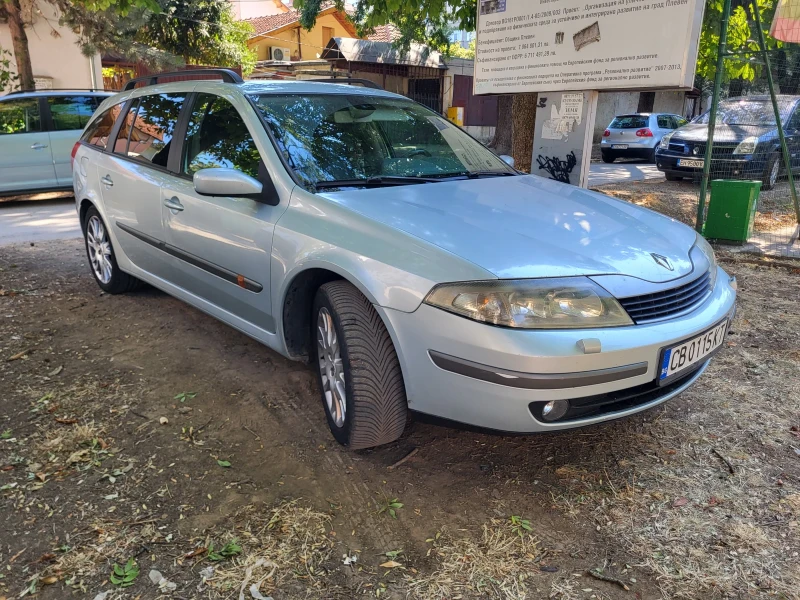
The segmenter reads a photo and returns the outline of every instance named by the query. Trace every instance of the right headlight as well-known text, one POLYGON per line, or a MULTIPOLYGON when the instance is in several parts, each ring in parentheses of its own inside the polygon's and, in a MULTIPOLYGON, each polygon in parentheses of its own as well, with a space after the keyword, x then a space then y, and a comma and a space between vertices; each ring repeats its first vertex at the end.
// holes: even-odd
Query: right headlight
POLYGON ((661 140, 658 146, 662 149, 667 149, 669 145, 669 142, 673 134, 674 133, 667 133, 661 140))
POLYGON ((617 300, 604 289, 586 277, 567 277, 561 278, 452 283, 437 285, 424 300, 429 305, 478 321, 501 326, 526 329, 555 329, 613 327, 634 324, 617 300))
POLYGON ((715 286, 718 272, 717 263, 714 251, 712 247, 702 235, 698 234, 696 236, 696 246, 705 256, 709 263, 710 283, 711 290, 713 290, 715 286))

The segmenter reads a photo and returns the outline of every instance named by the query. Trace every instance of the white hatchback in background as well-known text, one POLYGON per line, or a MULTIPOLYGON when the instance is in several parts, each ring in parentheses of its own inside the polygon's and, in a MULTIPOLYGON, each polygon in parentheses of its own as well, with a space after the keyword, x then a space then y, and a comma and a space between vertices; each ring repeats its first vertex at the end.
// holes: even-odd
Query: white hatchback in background
POLYGON ((601 141, 601 154, 603 162, 612 163, 618 158, 637 158, 646 160, 654 163, 656 149, 660 143, 662 138, 688 122, 685 118, 676 115, 663 113, 639 113, 616 116, 604 132, 601 141))
POLYGON ((222 320, 291 359, 311 361, 317 373, 322 403, 333 437, 352 450, 394 441, 403 433, 409 410, 501 431, 536 432, 571 428, 625 416, 660 404, 694 384, 721 346, 735 310, 735 282, 717 265, 711 246, 687 226, 634 204, 517 171, 441 116, 397 94, 328 82, 244 82, 232 72, 214 70, 226 81, 185 81, 131 88, 103 103, 75 149, 74 189, 92 274, 102 289, 110 293, 131 291, 143 280, 222 320))
POLYGON ((43 90, 26 92, 13 92, 0 98, 0 196, 45 191, 72 190, 71 150, 99 104, 114 93, 91 90, 43 90))

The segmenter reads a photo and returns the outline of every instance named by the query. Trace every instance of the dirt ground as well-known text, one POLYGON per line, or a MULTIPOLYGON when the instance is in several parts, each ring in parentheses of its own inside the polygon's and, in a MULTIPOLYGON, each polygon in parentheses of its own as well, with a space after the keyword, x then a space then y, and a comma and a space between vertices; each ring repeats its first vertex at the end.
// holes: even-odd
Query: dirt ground
POLYGON ((37 596, 45 599, 262 598, 522 599, 799 598, 800 582, 800 269, 775 267, 740 256, 722 254, 724 265, 740 281, 739 311, 726 347, 697 385, 673 401, 633 418, 568 433, 528 436, 497 436, 414 421, 400 441, 377 450, 348 453, 338 447, 328 432, 311 370, 286 360, 229 327, 152 288, 125 296, 105 296, 91 279, 81 243, 77 240, 0 247, 0 599, 37 596))

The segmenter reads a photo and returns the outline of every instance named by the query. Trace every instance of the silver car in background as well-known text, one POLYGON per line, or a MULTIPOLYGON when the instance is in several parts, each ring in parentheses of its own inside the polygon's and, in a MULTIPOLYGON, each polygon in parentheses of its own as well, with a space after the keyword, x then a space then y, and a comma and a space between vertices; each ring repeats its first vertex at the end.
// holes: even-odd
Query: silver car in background
POLYGON ((45 191, 72 190, 71 152, 83 129, 101 102, 114 93, 90 90, 43 90, 26 92, 13 92, 0 98, 0 196, 45 191))
POLYGON ((601 141, 601 154, 603 162, 612 163, 618 158, 634 158, 643 159, 654 163, 656 150, 662 138, 689 121, 677 115, 665 113, 637 113, 616 116, 604 132, 601 141))
POLYGON ((144 281, 233 326, 290 359, 310 361, 317 374, 321 401, 334 439, 352 450, 396 441, 413 411, 500 431, 537 432, 571 428, 625 416, 663 403, 694 383, 723 344, 735 308, 736 284, 717 264, 712 247, 689 227, 647 209, 593 192, 519 172, 440 115, 404 97, 369 87, 305 81, 243 82, 235 73, 220 71, 226 81, 184 81, 133 88, 105 101, 75 147, 74 190, 92 275, 103 290, 113 294, 131 291, 144 281))

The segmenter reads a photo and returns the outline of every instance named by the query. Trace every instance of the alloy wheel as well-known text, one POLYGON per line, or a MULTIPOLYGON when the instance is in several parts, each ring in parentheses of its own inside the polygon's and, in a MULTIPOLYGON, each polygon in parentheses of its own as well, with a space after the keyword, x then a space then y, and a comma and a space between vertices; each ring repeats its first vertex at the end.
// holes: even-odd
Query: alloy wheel
POLYGON ((106 230, 100 218, 96 216, 92 216, 87 225, 86 237, 89 256, 92 268, 95 275, 101 283, 106 284, 110 282, 112 277, 111 246, 106 230))
POLYGON ((323 392, 328 409, 332 419, 337 427, 342 427, 345 421, 346 411, 346 390, 345 377, 339 342, 331 314, 326 308, 322 307, 319 311, 317 323, 317 352, 321 377, 323 392))

